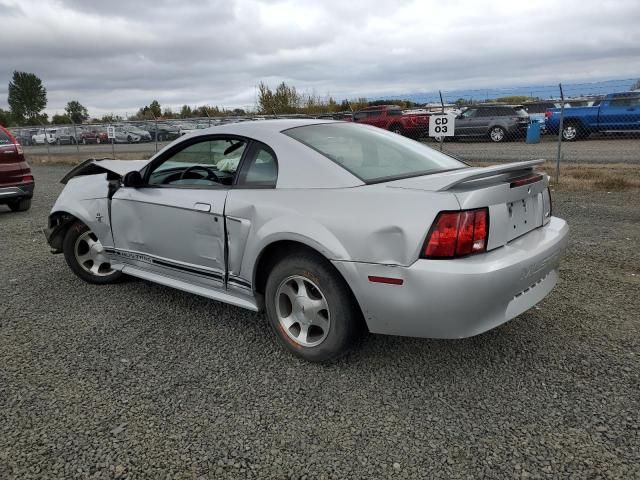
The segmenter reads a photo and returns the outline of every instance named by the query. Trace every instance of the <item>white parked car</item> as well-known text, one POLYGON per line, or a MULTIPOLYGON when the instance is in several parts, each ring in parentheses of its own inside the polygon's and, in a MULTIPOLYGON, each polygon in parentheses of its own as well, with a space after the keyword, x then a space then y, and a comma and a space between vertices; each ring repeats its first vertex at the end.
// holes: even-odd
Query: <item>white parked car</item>
POLYGON ((32 143, 35 145, 43 145, 47 143, 51 144, 55 144, 57 141, 57 129, 39 129, 37 133, 32 136, 32 143))

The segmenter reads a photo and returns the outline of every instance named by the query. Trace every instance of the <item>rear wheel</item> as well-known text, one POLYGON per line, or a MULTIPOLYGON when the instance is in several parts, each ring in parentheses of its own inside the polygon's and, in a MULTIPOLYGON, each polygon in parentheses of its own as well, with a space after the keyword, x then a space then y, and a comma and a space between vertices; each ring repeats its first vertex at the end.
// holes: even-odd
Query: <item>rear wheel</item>
POLYGON ((63 241, 63 250, 66 261, 73 272, 80 278, 89 283, 98 284, 108 284, 118 281, 122 277, 122 273, 111 268, 110 260, 105 256, 103 246, 95 234, 90 230, 88 226, 78 221, 73 224, 68 230, 63 241))
POLYGON ((28 198, 26 199, 22 199, 13 201, 8 203, 8 206, 11 210, 15 212, 22 211, 26 211, 30 209, 31 205, 31 200, 32 199, 28 198))
POLYGON ((389 130, 394 133, 401 135, 405 134, 404 133, 404 131, 401 125, 397 124, 395 124, 391 126, 389 130))
POLYGON ((361 331, 361 314, 348 286, 342 278, 327 261, 316 255, 304 252, 299 252, 285 258, 274 267, 267 280, 265 296, 266 309, 270 324, 281 344, 294 354, 310 361, 319 362, 334 360, 346 354, 354 344, 361 331))
POLYGON ((573 141, 577 140, 586 136, 583 128, 578 122, 574 121, 568 121, 563 125, 562 136, 563 140, 568 141, 573 141))

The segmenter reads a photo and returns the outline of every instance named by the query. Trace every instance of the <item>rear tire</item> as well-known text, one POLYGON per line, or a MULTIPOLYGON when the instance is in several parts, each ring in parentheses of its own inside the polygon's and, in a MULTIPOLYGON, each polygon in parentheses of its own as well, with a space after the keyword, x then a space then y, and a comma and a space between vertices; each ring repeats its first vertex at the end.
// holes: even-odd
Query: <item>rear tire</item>
POLYGON ((27 211, 30 209, 31 205, 31 198, 26 198, 28 199, 22 199, 14 201, 8 203, 8 207, 13 211, 16 212, 27 211))
POLYGON ((285 258, 275 265, 268 277, 265 292, 265 305, 270 324, 280 343, 293 354, 313 362, 324 362, 334 360, 346 354, 353 346, 362 331, 362 317, 358 306, 348 286, 344 280, 327 261, 318 255, 306 252, 296 252, 285 258))
POLYGON ((397 124, 393 124, 389 129, 392 133, 395 133, 399 135, 404 135, 404 131, 401 125, 397 124))
POLYGON ((88 283, 97 284, 109 284, 119 281, 122 277, 122 273, 112 269, 108 260, 104 255, 102 245, 93 232, 91 232, 88 226, 81 222, 77 221, 67 230, 63 242, 63 251, 65 259, 71 270, 80 278, 88 283))

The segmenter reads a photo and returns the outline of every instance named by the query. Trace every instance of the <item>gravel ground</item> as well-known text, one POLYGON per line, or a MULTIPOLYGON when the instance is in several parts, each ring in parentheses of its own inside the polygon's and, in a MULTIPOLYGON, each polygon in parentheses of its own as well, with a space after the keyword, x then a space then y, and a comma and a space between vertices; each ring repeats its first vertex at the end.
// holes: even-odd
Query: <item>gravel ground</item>
MULTIPOLYGON (((469 161, 515 161, 542 158, 554 161, 557 157, 557 136, 544 136, 540 144, 527 144, 522 140, 497 144, 486 140, 468 139, 461 139, 454 142, 448 140, 443 147, 445 152, 451 153, 469 161)), ((601 163, 621 163, 640 164, 640 138, 631 136, 616 138, 610 138, 595 135, 585 140, 574 142, 564 142, 562 148, 564 162, 601 163)), ((52 145, 49 150, 53 162, 62 157, 85 159, 93 156, 97 158, 113 156, 112 145, 103 144, 99 145, 52 145)), ((155 142, 138 144, 116 144, 114 150, 116 156, 147 158, 157 151, 155 142)), ((26 154, 47 160, 47 146, 42 146, 25 147, 26 154)), ((431 140, 423 140, 436 149, 440 145, 431 140)), ((158 144, 158 148, 164 147, 166 143, 158 144)))
POLYGON ((640 478, 640 227, 638 193, 558 193, 554 198, 555 213, 571 222, 571 242, 557 289, 536 308, 499 328, 475 338, 451 341, 369 336, 352 355, 330 366, 312 365, 291 357, 274 344, 263 316, 139 280, 106 287, 86 285, 69 271, 62 256, 50 256, 40 229, 61 186, 57 182, 67 167, 34 167, 38 187, 31 212, 15 214, 0 206, 0 479, 9 478, 431 478, 640 478))

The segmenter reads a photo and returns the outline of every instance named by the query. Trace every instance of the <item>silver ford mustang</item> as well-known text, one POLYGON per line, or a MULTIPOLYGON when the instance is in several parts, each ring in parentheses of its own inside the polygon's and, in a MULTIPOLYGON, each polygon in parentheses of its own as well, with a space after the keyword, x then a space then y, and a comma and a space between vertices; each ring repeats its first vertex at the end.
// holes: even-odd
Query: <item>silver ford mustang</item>
POLYGON ((224 125, 194 132, 173 142, 147 161, 87 160, 64 177, 66 185, 50 213, 47 237, 54 253, 62 253, 72 271, 83 280, 97 284, 113 283, 127 274, 256 311, 265 310, 278 340, 293 353, 312 361, 331 360, 345 353, 363 331, 396 335, 443 338, 459 338, 475 335, 500 325, 541 301, 556 285, 558 264, 567 244, 568 225, 552 215, 547 176, 533 171, 539 160, 476 169, 410 139, 374 127, 342 122, 310 120, 267 120, 224 125))

